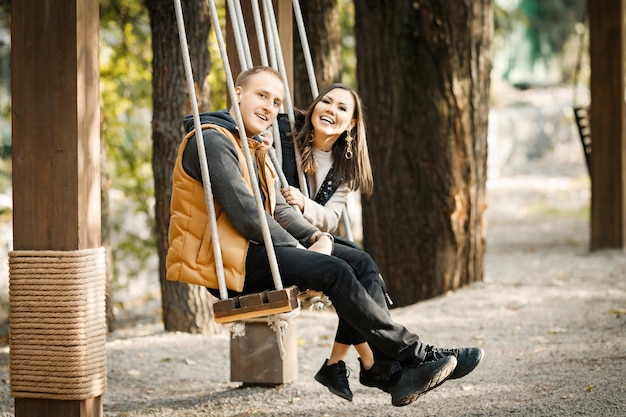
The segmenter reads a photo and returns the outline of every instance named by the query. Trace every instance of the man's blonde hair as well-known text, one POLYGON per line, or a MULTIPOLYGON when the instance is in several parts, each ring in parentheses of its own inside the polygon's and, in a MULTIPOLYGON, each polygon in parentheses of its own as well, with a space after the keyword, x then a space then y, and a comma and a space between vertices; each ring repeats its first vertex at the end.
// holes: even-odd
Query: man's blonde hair
POLYGON ((273 68, 268 66, 256 66, 251 68, 240 73, 237 78, 235 83, 235 87, 243 87, 249 81, 250 77, 260 73, 265 72, 272 74, 284 84, 284 79, 281 73, 273 68))

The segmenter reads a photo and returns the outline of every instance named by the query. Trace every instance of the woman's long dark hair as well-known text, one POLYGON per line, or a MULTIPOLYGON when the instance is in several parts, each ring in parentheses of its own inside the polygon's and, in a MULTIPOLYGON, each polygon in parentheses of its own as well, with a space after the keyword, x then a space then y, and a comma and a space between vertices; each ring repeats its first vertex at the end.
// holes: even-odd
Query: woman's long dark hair
POLYGON ((310 140, 313 129, 311 119, 314 108, 329 92, 335 89, 342 89, 349 92, 353 96, 355 103, 354 113, 352 117, 357 122, 350 132, 353 138, 352 145, 353 156, 350 160, 344 157, 346 142, 346 132, 342 133, 332 147, 333 165, 333 172, 335 180, 334 186, 338 186, 347 181, 352 192, 358 190, 369 196, 373 190, 373 179, 366 139, 366 130, 361 99, 356 92, 345 84, 333 83, 323 88, 307 110, 303 119, 297 116, 294 131, 296 132, 295 141, 300 151, 302 169, 305 173, 310 174, 315 172, 315 168, 312 150, 313 145, 310 140))

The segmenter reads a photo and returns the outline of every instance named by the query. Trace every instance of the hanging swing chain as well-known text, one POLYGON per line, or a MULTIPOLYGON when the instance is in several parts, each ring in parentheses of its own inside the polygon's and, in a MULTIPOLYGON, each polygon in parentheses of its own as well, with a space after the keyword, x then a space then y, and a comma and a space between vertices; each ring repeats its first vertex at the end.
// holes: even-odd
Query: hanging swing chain
POLYGON ((189 98, 192 108, 194 124, 196 135, 196 140, 200 162, 201 171, 204 187, 205 199, 208 211, 213 247, 220 297, 224 299, 228 298, 228 292, 226 288, 221 250, 217 228, 214 201, 205 150, 195 88, 192 71, 181 4, 181 0, 174 0, 181 50, 187 83, 189 98))

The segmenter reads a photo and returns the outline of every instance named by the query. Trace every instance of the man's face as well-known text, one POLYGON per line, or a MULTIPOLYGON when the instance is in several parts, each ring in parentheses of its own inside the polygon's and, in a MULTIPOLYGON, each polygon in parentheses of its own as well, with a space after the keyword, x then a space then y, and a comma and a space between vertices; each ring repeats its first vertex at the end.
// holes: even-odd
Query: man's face
POLYGON ((276 118, 284 97, 284 87, 282 81, 273 74, 269 72, 261 72, 251 76, 243 86, 237 87, 236 91, 240 109, 247 136, 251 137, 269 128, 276 118))

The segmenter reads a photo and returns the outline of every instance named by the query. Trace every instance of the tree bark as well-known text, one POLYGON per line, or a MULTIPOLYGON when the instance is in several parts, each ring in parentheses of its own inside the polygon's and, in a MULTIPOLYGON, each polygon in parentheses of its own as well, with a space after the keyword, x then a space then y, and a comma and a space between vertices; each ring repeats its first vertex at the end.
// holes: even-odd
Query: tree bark
MULTIPOLYGON (((309 0, 299 2, 302 13, 317 84, 320 88, 328 84, 340 81, 342 72, 341 53, 342 49, 338 5, 337 0, 309 0)), ((301 41, 296 23, 294 23, 294 106, 305 110, 313 100, 310 83, 308 75, 301 41)))
POLYGON ((484 264, 487 157, 488 97, 491 65, 492 0, 424 0, 408 2, 384 2, 355 0, 355 26, 358 81, 362 98, 368 114, 368 138, 376 188, 371 199, 363 199, 364 246, 378 263, 396 306, 407 305, 483 279, 484 264))
MULTIPOLYGON (((169 226, 172 172, 176 157, 178 145, 182 136, 182 117, 189 112, 190 108, 173 1, 169 0, 146 0, 151 22, 153 57, 153 118, 152 122, 153 148, 153 165, 155 188, 155 213, 159 262, 159 277, 161 288, 163 311, 164 330, 173 331, 216 333, 218 326, 213 322, 210 295, 204 288, 165 280, 165 262, 168 246, 168 230, 169 226)), ((208 110, 208 83, 206 82, 211 65, 207 42, 210 28, 209 10, 203 0, 182 0, 182 6, 197 95, 201 111, 208 110)))

